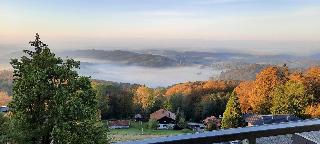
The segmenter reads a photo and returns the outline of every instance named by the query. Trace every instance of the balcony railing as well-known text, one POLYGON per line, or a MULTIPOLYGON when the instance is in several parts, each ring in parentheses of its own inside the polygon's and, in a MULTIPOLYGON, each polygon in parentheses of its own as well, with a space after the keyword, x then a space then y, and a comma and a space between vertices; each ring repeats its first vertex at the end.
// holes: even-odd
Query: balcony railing
POLYGON ((283 123, 277 124, 273 124, 258 126, 248 127, 229 129, 219 130, 210 132, 206 132, 193 134, 186 134, 174 136, 164 137, 159 138, 147 139, 139 141, 120 142, 126 144, 196 144, 204 144, 224 142, 239 140, 243 140, 247 139, 249 142, 249 144, 255 144, 257 138, 274 136, 292 134, 305 132, 316 131, 320 130, 320 119, 314 119, 312 120, 308 120, 293 122, 283 123))

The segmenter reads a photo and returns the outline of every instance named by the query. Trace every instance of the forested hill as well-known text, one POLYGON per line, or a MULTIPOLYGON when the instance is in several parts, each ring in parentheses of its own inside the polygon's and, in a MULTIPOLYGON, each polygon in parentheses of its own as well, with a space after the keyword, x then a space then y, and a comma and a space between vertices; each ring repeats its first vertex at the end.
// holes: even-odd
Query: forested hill
POLYGON ((247 64, 249 65, 244 65, 238 68, 230 69, 226 71, 221 72, 221 73, 218 79, 223 80, 253 80, 255 79, 257 74, 263 69, 271 65, 252 64, 247 64))
POLYGON ((166 67, 179 66, 179 65, 178 61, 169 58, 164 56, 149 54, 138 53, 129 51, 115 50, 110 51, 98 50, 78 50, 74 51, 67 51, 60 54, 60 56, 68 56, 80 59, 87 58, 85 59, 90 59, 93 61, 107 62, 111 62, 116 64, 131 65, 139 66, 152 67, 166 67))
POLYGON ((291 68, 306 68, 312 66, 317 65, 320 61, 317 54, 309 56, 298 56, 282 54, 274 55, 261 55, 249 54, 226 52, 209 52, 187 51, 161 50, 138 50, 134 51, 116 50, 96 50, 93 49, 89 50, 79 50, 67 51, 56 53, 60 56, 64 57, 68 56, 82 61, 83 62, 90 62, 94 63, 99 62, 107 62, 115 64, 128 65, 142 66, 147 67, 167 67, 186 66, 195 65, 210 66, 214 66, 220 63, 221 69, 226 69, 225 65, 232 64, 242 63, 253 64, 261 64, 280 65, 285 63, 291 68))

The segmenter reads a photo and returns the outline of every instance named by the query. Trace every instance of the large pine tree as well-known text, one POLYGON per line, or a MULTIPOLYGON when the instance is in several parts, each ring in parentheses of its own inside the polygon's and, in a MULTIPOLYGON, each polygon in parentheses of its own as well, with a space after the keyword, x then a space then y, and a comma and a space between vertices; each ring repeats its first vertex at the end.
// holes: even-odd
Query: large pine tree
POLYGON ((231 128, 242 127, 244 124, 244 120, 243 120, 240 106, 238 98, 235 94, 235 92, 234 91, 231 95, 227 104, 225 112, 223 114, 222 124, 222 128, 231 128))
POLYGON ((15 143, 41 143, 45 144, 54 143, 104 143, 107 141, 106 132, 98 117, 98 111, 95 93, 91 86, 90 79, 86 77, 79 76, 75 70, 79 68, 80 62, 71 59, 63 60, 50 51, 47 45, 40 41, 39 35, 36 33, 36 40, 29 43, 36 49, 34 51, 24 50, 27 56, 22 56, 20 60, 14 58, 11 63, 14 70, 13 95, 13 100, 10 105, 12 113, 11 124, 11 140, 15 143))

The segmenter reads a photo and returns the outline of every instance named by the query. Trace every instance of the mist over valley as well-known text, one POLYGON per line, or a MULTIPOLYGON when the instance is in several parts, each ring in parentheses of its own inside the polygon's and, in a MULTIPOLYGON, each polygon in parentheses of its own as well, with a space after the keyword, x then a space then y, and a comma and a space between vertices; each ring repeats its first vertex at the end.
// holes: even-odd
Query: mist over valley
MULTIPOLYGON (((103 80, 126 83, 133 83, 145 85, 152 87, 166 87, 178 83, 182 83, 190 81, 203 81, 211 79, 226 80, 252 80, 259 71, 268 66, 273 65, 282 65, 286 64, 289 68, 293 69, 302 70, 308 67, 318 65, 320 60, 317 53, 307 56, 301 56, 280 54, 274 55, 258 55, 242 53, 220 52, 187 51, 165 50, 154 49, 136 50, 126 51, 128 50, 111 50, 88 49, 84 50, 73 50, 59 51, 55 54, 63 58, 73 58, 76 60, 81 61, 81 68, 77 71, 84 76, 90 76, 94 79, 103 80)), ((9 63, 11 58, 18 58, 24 55, 22 52, 14 52, 0 56, 0 65, 1 69, 12 69, 9 63)))

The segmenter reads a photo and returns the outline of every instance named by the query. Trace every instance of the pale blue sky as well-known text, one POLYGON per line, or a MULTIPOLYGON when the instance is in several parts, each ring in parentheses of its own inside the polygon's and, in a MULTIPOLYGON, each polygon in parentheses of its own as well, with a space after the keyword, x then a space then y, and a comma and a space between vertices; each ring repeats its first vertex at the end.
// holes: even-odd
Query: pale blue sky
POLYGON ((311 51, 315 51, 319 50, 320 32, 320 0, 85 0, 0 0, 0 44, 24 42, 31 39, 35 32, 40 33, 42 37, 59 46, 59 44, 63 45, 69 41, 77 43, 81 40, 81 47, 99 46, 101 47, 106 46, 125 47, 134 46, 147 47, 151 45, 155 47, 168 46, 184 47, 190 45, 194 47, 225 47, 234 48, 240 50, 252 50, 258 47, 266 49, 273 48, 277 51, 289 51, 292 46, 296 41, 300 45, 294 48, 296 53, 300 53, 299 49, 307 49, 311 51), (221 45, 227 41, 254 41, 257 43, 246 45, 239 45, 235 42, 235 44, 221 45), (277 48, 276 43, 280 43, 285 46, 277 48), (172 42, 176 40, 185 44, 172 42), (255 41, 264 41, 266 43, 258 43, 255 41), (124 45, 128 41, 132 41, 124 45))

